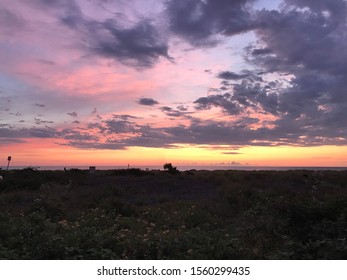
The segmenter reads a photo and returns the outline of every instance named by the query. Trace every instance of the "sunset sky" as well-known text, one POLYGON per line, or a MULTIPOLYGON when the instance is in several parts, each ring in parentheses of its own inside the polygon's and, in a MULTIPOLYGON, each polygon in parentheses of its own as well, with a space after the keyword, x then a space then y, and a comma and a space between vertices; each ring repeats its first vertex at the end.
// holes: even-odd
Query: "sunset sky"
POLYGON ((267 166, 347 166, 347 1, 341 0, 145 0, 0 0, 0 167, 7 166, 7 156, 12 155, 11 165, 23 166, 126 165, 161 165, 167 161, 176 165, 256 165, 267 166))

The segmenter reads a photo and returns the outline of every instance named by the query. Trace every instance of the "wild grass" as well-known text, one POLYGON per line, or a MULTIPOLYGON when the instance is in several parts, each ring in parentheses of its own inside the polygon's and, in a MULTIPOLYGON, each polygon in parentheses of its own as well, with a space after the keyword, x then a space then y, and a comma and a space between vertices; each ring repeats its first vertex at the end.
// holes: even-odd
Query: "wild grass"
POLYGON ((0 259, 7 259, 347 259, 347 171, 342 171, 220 171, 194 171, 171 174, 167 172, 134 170, 119 170, 97 171, 94 175, 77 169, 65 172, 26 170, 1 171, 0 175, 4 178, 0 183, 0 259))

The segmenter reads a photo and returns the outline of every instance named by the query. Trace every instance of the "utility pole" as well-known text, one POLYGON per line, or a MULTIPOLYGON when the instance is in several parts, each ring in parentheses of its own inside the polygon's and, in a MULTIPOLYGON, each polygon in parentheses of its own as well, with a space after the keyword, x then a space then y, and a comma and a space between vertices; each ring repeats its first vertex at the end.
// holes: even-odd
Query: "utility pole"
POLYGON ((12 158, 10 157, 12 156, 8 156, 8 157, 7 161, 8 159, 7 171, 9 168, 10 162, 12 158))

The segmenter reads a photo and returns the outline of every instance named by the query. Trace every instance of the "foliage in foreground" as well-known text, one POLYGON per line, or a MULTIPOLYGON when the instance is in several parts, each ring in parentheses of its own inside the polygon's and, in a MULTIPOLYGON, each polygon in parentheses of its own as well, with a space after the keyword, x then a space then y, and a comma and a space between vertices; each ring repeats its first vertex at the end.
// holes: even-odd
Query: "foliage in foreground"
POLYGON ((117 171, 99 171, 95 174, 75 170, 70 172, 23 170, 0 173, 5 178, 0 184, 0 259, 7 259, 347 259, 347 198, 347 172, 343 171, 288 171, 284 172, 266 171, 202 171, 182 172, 174 176, 167 172, 117 171))

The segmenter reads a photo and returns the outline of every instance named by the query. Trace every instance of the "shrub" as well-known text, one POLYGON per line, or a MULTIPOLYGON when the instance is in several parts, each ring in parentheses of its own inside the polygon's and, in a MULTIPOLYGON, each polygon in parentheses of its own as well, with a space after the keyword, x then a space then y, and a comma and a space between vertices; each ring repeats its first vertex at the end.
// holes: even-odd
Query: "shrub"
POLYGON ((173 167, 171 163, 165 163, 163 167, 166 171, 167 168, 169 174, 173 174, 174 175, 179 173, 179 170, 178 172, 177 167, 173 167))

